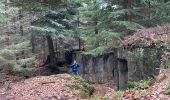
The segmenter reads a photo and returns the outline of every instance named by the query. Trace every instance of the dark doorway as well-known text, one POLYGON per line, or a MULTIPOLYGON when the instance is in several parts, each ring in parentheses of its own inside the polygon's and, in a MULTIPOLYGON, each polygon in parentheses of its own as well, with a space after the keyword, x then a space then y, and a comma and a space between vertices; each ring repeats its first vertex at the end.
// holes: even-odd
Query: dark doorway
POLYGON ((119 77, 118 82, 119 80, 118 84, 119 82, 118 86, 118 90, 125 90, 127 88, 128 80, 128 63, 126 59, 118 59, 118 75, 119 73, 118 77, 119 75, 118 79, 119 77))

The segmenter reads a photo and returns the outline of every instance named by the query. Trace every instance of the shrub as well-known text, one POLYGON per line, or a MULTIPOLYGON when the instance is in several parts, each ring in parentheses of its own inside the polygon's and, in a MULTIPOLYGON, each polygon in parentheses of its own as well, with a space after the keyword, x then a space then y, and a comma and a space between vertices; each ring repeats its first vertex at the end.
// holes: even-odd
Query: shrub
POLYGON ((79 94, 78 95, 82 98, 88 98, 93 94, 94 90, 95 90, 93 85, 87 81, 83 79, 79 78, 75 78, 73 82, 74 83, 69 84, 68 87, 75 92, 79 94))

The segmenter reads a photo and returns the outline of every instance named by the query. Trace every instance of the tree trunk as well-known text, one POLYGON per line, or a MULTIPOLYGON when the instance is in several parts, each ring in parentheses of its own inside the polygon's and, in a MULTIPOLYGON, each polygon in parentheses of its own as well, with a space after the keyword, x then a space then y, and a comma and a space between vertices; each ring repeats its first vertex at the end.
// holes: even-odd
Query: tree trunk
POLYGON ((79 50, 83 49, 81 47, 81 41, 80 37, 78 38, 79 44, 79 50))
POLYGON ((42 56, 43 54, 43 62, 45 62, 46 54, 47 56, 46 47, 46 37, 44 35, 42 38, 42 46, 43 50, 42 48, 43 52, 42 56))
MULTIPOLYGON (((97 25, 98 24, 97 19, 96 17, 95 22, 95 34, 97 35, 99 33, 97 25)), ((95 47, 98 47, 99 46, 99 42, 97 40, 97 36, 96 39, 95 47)))
POLYGON ((98 34, 98 30, 97 25, 98 23, 96 19, 95 22, 95 34, 98 34))
MULTIPOLYGON (((9 32, 6 32, 7 36, 6 41, 6 45, 9 46, 10 45, 9 40, 9 36, 10 38, 9 32)), ((9 10, 8 9, 8 0, 5 0, 5 11, 9 10)), ((9 20, 8 22, 7 20, 6 24, 8 25, 9 20)), ((6 14, 6 17, 8 17, 8 14, 6 14)), ((7 28, 9 30, 10 30, 8 26, 7 28)))
MULTIPOLYGON (((79 50, 81 50, 81 41, 80 36, 79 34, 78 40, 79 50)), ((80 21, 79 17, 77 17, 77 29, 79 27, 79 23, 80 21)))
MULTIPOLYGON (((128 9, 132 9, 132 3, 133 1, 132 0, 128 0, 128 9)), ((128 21, 132 21, 132 16, 131 12, 129 12, 128 19, 128 21)))
MULTIPOLYGON (((123 8, 126 9, 127 9, 129 10, 125 12, 124 19, 122 20, 130 22, 132 21, 132 12, 131 14, 132 4, 133 0, 124 0, 123 4, 123 8)), ((128 32, 126 33, 131 34, 131 31, 129 30, 126 31, 128 32)))
POLYGON ((35 41, 34 36, 35 35, 31 34, 31 41, 32 49, 32 53, 35 53, 35 44, 34 39, 35 41))
MULTIPOLYGON (((123 4, 123 8, 126 9, 132 9, 132 4, 133 0, 124 0, 123 4)), ((130 13, 132 12, 127 13, 129 12, 125 12, 125 15, 124 20, 127 21, 132 21, 132 17, 130 13)))
MULTIPOLYGON (((24 34, 23 25, 21 24, 23 24, 22 20, 23 16, 23 11, 22 10, 23 6, 23 2, 22 1, 21 9, 19 11, 19 15, 20 27, 20 33, 22 37, 24 34)), ((21 52, 22 57, 20 58, 25 58, 25 55, 24 50, 22 51, 21 52)))
POLYGON ((56 72, 57 75, 59 72, 59 70, 57 66, 56 67, 57 61, 55 55, 54 47, 53 42, 53 41, 50 35, 48 35, 46 36, 47 40, 48 47, 50 59, 50 64, 49 68, 51 69, 51 72, 56 72))
POLYGON ((152 20, 151 15, 151 2, 149 0, 148 5, 149 9, 148 7, 149 20, 149 26, 147 27, 149 27, 153 26, 151 24, 151 18, 152 20))

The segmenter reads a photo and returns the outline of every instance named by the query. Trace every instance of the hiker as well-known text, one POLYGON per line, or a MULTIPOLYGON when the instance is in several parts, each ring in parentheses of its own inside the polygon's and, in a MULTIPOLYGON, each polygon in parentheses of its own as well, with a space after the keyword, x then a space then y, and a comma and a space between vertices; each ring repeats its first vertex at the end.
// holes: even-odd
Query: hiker
POLYGON ((74 62, 70 67, 72 68, 72 75, 75 76, 79 76, 78 69, 80 66, 80 65, 76 63, 75 59, 74 62))

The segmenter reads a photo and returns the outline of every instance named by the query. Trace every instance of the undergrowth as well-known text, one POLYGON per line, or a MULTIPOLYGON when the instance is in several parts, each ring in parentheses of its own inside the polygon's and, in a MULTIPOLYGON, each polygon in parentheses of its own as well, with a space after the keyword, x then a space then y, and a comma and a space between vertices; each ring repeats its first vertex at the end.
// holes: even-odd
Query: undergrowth
POLYGON ((131 82, 128 84, 128 88, 131 89, 146 89, 155 82, 155 79, 150 79, 146 80, 142 80, 138 82, 131 82))
POLYGON ((77 93, 78 93, 78 95, 82 98, 90 98, 93 93, 95 89, 93 85, 87 81, 83 79, 79 78, 74 78, 74 80, 71 84, 67 85, 70 89, 77 93))
POLYGON ((123 100, 123 98, 124 92, 122 91, 117 91, 115 94, 115 95, 117 99, 118 100, 123 100))
POLYGON ((170 95, 170 86, 168 86, 165 91, 165 94, 170 95))

